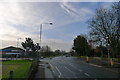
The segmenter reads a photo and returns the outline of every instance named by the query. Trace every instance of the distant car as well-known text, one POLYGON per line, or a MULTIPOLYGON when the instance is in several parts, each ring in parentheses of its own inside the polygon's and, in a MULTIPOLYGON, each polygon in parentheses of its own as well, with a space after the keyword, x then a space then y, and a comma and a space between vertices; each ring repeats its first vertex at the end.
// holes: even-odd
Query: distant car
POLYGON ((49 58, 52 59, 52 57, 49 58))
POLYGON ((45 57, 41 56, 41 60, 42 59, 45 57))
POLYGON ((68 55, 66 55, 66 57, 71 57, 68 55))

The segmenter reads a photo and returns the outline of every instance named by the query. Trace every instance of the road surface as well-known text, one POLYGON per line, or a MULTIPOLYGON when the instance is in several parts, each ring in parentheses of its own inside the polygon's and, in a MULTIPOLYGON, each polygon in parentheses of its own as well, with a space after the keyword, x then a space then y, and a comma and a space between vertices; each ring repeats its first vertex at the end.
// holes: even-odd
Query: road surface
POLYGON ((86 63, 77 58, 73 57, 69 57, 61 56, 60 57, 56 57, 51 59, 46 59, 50 64, 52 72, 53 72, 55 78, 77 78, 75 79, 80 78, 119 78, 119 74, 111 71, 103 67, 88 63, 86 63))

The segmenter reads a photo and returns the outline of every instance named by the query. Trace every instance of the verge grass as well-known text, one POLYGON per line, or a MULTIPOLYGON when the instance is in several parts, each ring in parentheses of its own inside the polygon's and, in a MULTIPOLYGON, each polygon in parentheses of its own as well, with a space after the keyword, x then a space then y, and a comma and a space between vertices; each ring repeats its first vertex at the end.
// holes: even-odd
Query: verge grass
POLYGON ((27 76, 32 63, 32 61, 28 60, 13 60, 9 61, 3 61, 2 64, 2 78, 9 78, 9 73, 12 69, 13 73, 13 78, 26 78, 27 76))

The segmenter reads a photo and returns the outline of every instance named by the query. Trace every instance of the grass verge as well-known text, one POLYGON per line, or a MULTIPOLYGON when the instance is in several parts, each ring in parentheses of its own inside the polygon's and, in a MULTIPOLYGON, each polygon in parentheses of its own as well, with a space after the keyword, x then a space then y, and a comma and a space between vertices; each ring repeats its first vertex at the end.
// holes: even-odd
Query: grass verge
POLYGON ((10 61, 3 61, 2 64, 2 76, 3 80, 6 78, 9 78, 9 73, 12 69, 13 73, 13 78, 26 78, 28 74, 30 67, 32 63, 32 61, 28 60, 12 60, 10 61))

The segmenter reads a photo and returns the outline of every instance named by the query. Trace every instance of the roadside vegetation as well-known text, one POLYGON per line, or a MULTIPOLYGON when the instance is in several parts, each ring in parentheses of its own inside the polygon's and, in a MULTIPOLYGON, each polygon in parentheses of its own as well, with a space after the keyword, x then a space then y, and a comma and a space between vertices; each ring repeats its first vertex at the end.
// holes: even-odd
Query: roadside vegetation
POLYGON ((73 46, 70 52, 72 54, 70 55, 78 56, 82 56, 97 57, 106 59, 108 58, 112 58, 116 61, 120 61, 118 60, 120 57, 120 33, 119 35, 120 31, 120 2, 115 2, 117 3, 113 3, 113 5, 108 9, 102 7, 97 9, 96 8, 96 12, 95 14, 92 18, 88 20, 88 26, 90 29, 89 35, 78 35, 73 41, 73 46))
POLYGON ((2 76, 3 80, 6 79, 7 79, 11 76, 9 74, 12 69, 13 72, 13 79, 16 78, 20 79, 21 78, 26 78, 28 75, 28 73, 32 63, 32 61, 28 60, 11 60, 9 61, 3 61, 2 64, 2 76))

